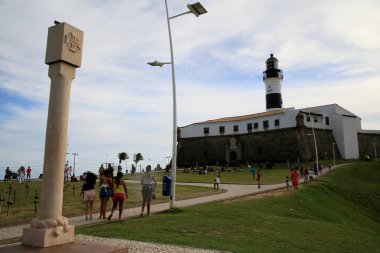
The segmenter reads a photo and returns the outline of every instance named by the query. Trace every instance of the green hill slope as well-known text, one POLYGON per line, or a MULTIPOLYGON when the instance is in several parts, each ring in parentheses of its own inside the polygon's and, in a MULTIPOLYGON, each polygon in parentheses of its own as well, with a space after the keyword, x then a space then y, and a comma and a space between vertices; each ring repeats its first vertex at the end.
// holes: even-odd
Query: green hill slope
POLYGON ((332 172, 314 183, 308 184, 296 191, 282 191, 271 196, 258 199, 251 197, 193 207, 164 213, 145 218, 136 218, 127 220, 123 223, 110 224, 103 228, 91 227, 79 229, 80 232, 101 236, 174 244, 238 252, 380 252, 380 168, 379 163, 370 162, 366 163, 358 162, 332 172))

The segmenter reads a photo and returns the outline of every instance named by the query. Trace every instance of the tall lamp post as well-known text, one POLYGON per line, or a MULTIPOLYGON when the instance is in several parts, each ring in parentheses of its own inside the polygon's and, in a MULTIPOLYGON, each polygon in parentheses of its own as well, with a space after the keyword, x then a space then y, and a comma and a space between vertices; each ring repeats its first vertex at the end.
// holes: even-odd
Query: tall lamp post
POLYGON ((176 95, 175 72, 175 67, 173 49, 173 45, 172 41, 170 23, 170 19, 178 17, 183 15, 192 13, 197 17, 200 15, 207 13, 207 11, 199 2, 192 4, 188 4, 187 6, 189 10, 183 13, 170 17, 169 16, 167 0, 165 0, 166 13, 167 19, 168 30, 170 46, 171 60, 170 62, 158 62, 160 61, 149 62, 148 64, 152 66, 157 66, 161 67, 166 64, 171 64, 172 68, 172 78, 173 100, 173 129, 172 160, 171 183, 170 208, 174 208, 175 202, 175 193, 176 175, 177 145, 177 118, 176 99, 176 95))
POLYGON ((75 166, 76 156, 79 154, 77 153, 72 153, 73 157, 74 156, 73 171, 72 181, 74 181, 75 175, 75 166))
POLYGON ((376 162, 377 160, 377 156, 376 143, 376 138, 373 138, 374 146, 374 150, 375 154, 374 152, 375 160, 376 162))
MULTIPOLYGON (((315 133, 314 128, 314 118, 312 121, 311 117, 311 113, 309 108, 309 117, 311 121, 311 123, 312 133, 314 141, 315 153, 316 159, 317 171, 319 168, 319 161, 318 154, 317 145, 315 133)), ((308 135, 310 134, 305 134, 308 135)))
POLYGON ((336 165, 335 156, 335 144, 337 143, 332 143, 333 153, 333 165, 335 166, 336 165))

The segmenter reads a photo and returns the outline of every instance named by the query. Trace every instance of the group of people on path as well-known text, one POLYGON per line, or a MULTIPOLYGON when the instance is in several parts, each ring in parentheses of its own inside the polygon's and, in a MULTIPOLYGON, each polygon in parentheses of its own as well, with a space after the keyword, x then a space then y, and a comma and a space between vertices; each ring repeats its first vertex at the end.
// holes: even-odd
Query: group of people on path
MULTIPOLYGON (((311 182, 314 180, 314 176, 316 176, 321 175, 323 171, 323 167, 320 163, 318 167, 315 163, 314 166, 313 166, 308 169, 301 166, 300 170, 299 168, 300 173, 298 173, 298 168, 296 167, 291 169, 290 176, 286 176, 285 183, 288 190, 293 189, 298 189, 299 181, 299 180, 303 178, 304 182, 311 182), (290 180, 292 185, 290 187, 290 180)), ((331 170, 331 166, 329 163, 329 171, 331 170)))
POLYGON ((17 174, 13 173, 12 170, 11 171, 9 167, 6 168, 4 177, 4 181, 12 181, 13 179, 17 179, 17 180, 21 185, 25 179, 25 175, 26 176, 26 180, 30 181, 31 177, 31 172, 32 170, 30 166, 28 166, 27 170, 24 166, 20 166, 17 171, 17 174))
MULTIPOLYGON (((99 184, 100 188, 99 192, 100 208, 100 214, 99 219, 106 219, 111 220, 117 208, 118 208, 118 218, 122 220, 122 214, 124 205, 124 201, 128 199, 127 183, 123 179, 123 173, 118 170, 116 177, 113 177, 113 168, 110 166, 105 170, 102 165, 99 171, 99 184), (106 216, 108 202, 111 197, 112 201, 112 206, 110 214, 106 216)), ((141 178, 142 203, 140 216, 143 216, 145 205, 147 208, 147 215, 150 215, 150 210, 151 200, 155 198, 155 192, 157 181, 151 173, 151 166, 148 165, 141 178)), ((96 197, 95 188, 97 177, 94 173, 87 173, 85 180, 85 182, 82 187, 83 197, 85 204, 86 221, 93 218, 93 204, 96 197)))

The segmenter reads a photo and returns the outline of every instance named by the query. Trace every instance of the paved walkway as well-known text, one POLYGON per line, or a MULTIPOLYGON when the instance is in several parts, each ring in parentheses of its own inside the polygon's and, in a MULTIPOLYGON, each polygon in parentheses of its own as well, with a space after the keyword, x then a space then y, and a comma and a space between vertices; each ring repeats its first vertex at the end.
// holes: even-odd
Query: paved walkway
MULTIPOLYGON (((235 198, 248 195, 262 193, 285 188, 285 183, 279 183, 281 184, 267 185, 262 185, 260 189, 258 189, 257 185, 245 185, 225 184, 221 184, 221 188, 227 191, 219 194, 202 197, 176 201, 175 206, 180 208, 207 203, 229 199, 235 198)), ((125 245, 130 250, 127 252, 218 252, 198 249, 180 247, 131 241, 112 239, 106 239, 102 238, 102 242, 108 242, 114 245, 125 245)), ((0 245, 9 240, 19 240, 22 235, 23 228, 29 227, 29 224, 23 225, 1 228, 0 229, 0 245)), ((76 226, 84 226, 94 224, 104 223, 107 221, 95 219, 91 220, 86 220, 84 215, 76 217, 69 218, 69 224, 76 226)), ((123 218, 135 217, 139 215, 142 207, 126 208, 123 213, 123 218)), ((169 202, 165 203, 155 204, 151 206, 151 213, 157 213, 169 209, 169 202)), ((95 241, 100 239, 92 236, 77 235, 76 240, 86 240, 95 241)), ((195 183, 178 183, 176 184, 209 187, 213 188, 213 184, 195 183)), ((328 168, 324 168, 322 175, 329 173, 328 168)), ((334 166, 332 169, 335 169, 345 164, 334 166)), ((5 246, 0 247, 0 253, 5 246)), ((96 213, 94 216, 99 217, 96 213)))

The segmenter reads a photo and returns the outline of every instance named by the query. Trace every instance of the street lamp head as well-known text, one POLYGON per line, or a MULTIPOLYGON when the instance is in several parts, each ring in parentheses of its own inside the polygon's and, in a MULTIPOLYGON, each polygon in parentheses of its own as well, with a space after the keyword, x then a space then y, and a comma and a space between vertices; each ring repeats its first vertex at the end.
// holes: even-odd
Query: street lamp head
POLYGON ((156 60, 153 62, 148 62, 147 64, 151 66, 157 66, 161 67, 166 64, 171 64, 171 62, 160 62, 156 60))
POLYGON ((161 64, 163 63, 157 61, 156 59, 154 62, 150 62, 146 63, 149 64, 151 66, 157 66, 161 67, 165 64, 161 64))
POLYGON ((187 6, 191 13, 193 13, 197 18, 200 15, 207 13, 207 10, 198 2, 193 4, 188 4, 187 6))

